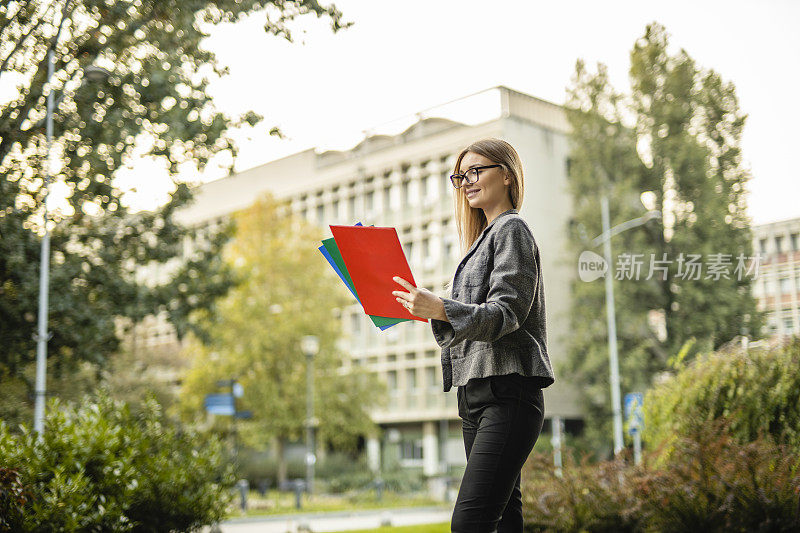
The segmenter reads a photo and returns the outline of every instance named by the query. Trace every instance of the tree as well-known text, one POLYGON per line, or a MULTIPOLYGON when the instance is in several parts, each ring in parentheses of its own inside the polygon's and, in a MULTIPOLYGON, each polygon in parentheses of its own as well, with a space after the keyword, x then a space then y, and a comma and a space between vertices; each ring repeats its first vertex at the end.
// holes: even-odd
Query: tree
MULTIPOLYGON (((333 274, 317 249, 322 238, 321 232, 300 220, 280 215, 278 202, 268 195, 235 215, 237 234, 224 256, 244 281, 221 300, 216 315, 207 315, 210 343, 191 342, 188 351, 192 366, 182 384, 182 413, 190 419, 202 416, 204 395, 218 391, 216 381, 236 377, 245 389, 240 408, 253 411, 253 419, 242 424, 245 442, 261 449, 274 442, 277 446, 280 481, 286 480, 286 462, 282 454, 287 442, 304 436, 306 414, 306 359, 300 349, 300 340, 305 334, 319 337, 320 349, 314 360, 315 381, 314 412, 319 421, 318 442, 342 449, 354 449, 359 436, 374 434, 377 429, 368 416, 368 410, 384 396, 374 376, 345 366, 345 355, 337 348, 341 327, 333 312, 352 303, 352 297, 333 274)), ((228 421, 219 421, 219 428, 229 427, 228 421)))
MULTIPOLYGON (((613 236, 610 273, 613 277, 622 392, 648 389, 654 376, 666 369, 670 358, 686 345, 689 356, 718 347, 739 333, 759 334, 763 317, 757 312, 750 288, 753 271, 737 274, 737 255, 742 254, 747 267, 753 267, 750 224, 745 214, 744 184, 750 176, 742 166, 739 144, 744 117, 739 111, 733 84, 723 83, 717 73, 697 67, 685 51, 673 56, 668 53, 666 31, 656 23, 650 25, 631 53, 632 94, 627 95, 612 88, 602 63, 594 75, 579 60, 568 95, 567 116, 571 125, 569 181, 575 204, 570 229, 571 247, 576 257, 587 248, 589 239, 601 234, 600 196, 609 196, 611 226, 642 215, 645 210, 639 199, 645 192, 663 215, 663 224, 652 221, 641 227, 613 236), (714 262, 713 254, 729 254, 727 277, 713 275, 703 269, 697 281, 678 272, 681 255, 700 254, 704 262, 714 262), (660 335, 652 319, 662 319, 667 336, 660 335), (642 260, 640 270, 617 270, 634 264, 642 260)), ((607 335, 604 316, 597 311, 605 309, 604 284, 575 281, 572 285, 572 329, 567 359, 562 371, 581 385, 588 408, 587 436, 599 451, 608 454, 611 429, 607 335)))
POLYGON ((46 152, 45 121, 49 49, 55 51, 55 69, 50 87, 55 93, 53 152, 60 165, 53 167, 54 177, 68 188, 67 208, 48 213, 52 233, 48 355, 54 360, 56 376, 87 360, 99 365, 120 346, 115 320, 125 318, 134 323, 149 314, 167 313, 180 338, 188 331, 204 335, 188 317, 196 310, 207 309, 236 282, 218 258, 220 248, 230 238, 231 227, 210 236, 192 258, 173 265, 192 230, 177 224, 172 215, 192 198, 191 188, 175 178, 180 166, 190 164, 202 171, 211 157, 227 150, 235 164, 237 147, 227 132, 228 128, 259 123, 263 117, 251 111, 233 119, 216 110, 207 91, 207 69, 224 76, 212 52, 199 48, 207 27, 264 10, 266 32, 292 40, 288 22, 304 13, 330 17, 333 32, 347 26, 335 6, 324 7, 312 0, 294 2, 239 0, 199 2, 136 0, 115 1, 56 1, 4 2, 0 7, 0 77, 15 79, 19 94, 0 108, 0 236, 0 373, 4 389, 32 390, 32 364, 37 346, 33 339, 38 305, 40 245, 43 215, 46 152), (163 163, 176 185, 169 202, 156 211, 132 213, 120 202, 121 193, 112 180, 118 169, 132 160, 135 148, 145 146, 145 156, 163 163), (151 288, 136 282, 133 272, 152 261, 175 266, 169 282, 151 288), (81 83, 85 69, 93 64, 111 71, 106 84, 81 83))

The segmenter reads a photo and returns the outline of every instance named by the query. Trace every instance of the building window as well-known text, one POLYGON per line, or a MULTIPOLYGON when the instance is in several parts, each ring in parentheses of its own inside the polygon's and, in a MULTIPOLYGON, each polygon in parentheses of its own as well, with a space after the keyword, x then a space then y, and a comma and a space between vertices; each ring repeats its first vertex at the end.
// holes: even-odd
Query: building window
POLYGON ((790 234, 791 246, 792 251, 798 251, 798 234, 796 233, 790 234))
POLYGON ((383 190, 383 210, 391 210, 391 186, 387 185, 383 190))
POLYGON ((782 253, 783 251, 782 247, 783 237, 781 236, 775 236, 775 239, 776 253, 782 253))
POLYGON ((766 254, 767 252, 767 239, 760 239, 759 243, 760 245, 760 250, 762 254, 766 254))
POLYGON ((416 373, 416 369, 412 368, 410 369, 406 369, 406 387, 408 391, 412 393, 416 391, 417 387, 416 373))
POLYGON ((375 196, 373 191, 369 191, 371 192, 368 192, 365 199, 366 201, 366 209, 368 213, 371 213, 374 209, 374 196, 375 196))
POLYGON ((779 284, 780 292, 784 294, 787 294, 791 292, 791 279, 789 278, 781 278, 779 284))
POLYGON ((414 249, 413 242, 407 242, 404 246, 404 251, 407 259, 409 263, 413 263, 415 262, 414 253, 414 249))
POLYGON ((318 223, 322 223, 324 219, 325 209, 324 210, 324 205, 318 205, 317 208, 317 221, 318 223))
POLYGON ((420 204, 420 184, 418 180, 411 180, 409 184, 407 205, 416 205, 420 204))
POLYGON ((423 457, 422 439, 404 439, 401 443, 400 458, 403 460, 421 460, 423 457))
POLYGON ((436 367, 427 367, 425 370, 427 384, 428 388, 438 390, 438 383, 436 377, 436 367))

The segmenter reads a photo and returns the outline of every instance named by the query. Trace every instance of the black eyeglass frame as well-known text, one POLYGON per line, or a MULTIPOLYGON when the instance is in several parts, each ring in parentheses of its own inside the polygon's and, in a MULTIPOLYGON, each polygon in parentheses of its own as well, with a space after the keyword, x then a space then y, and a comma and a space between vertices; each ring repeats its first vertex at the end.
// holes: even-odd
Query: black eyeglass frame
POLYGON ((455 179, 460 179, 466 181, 470 185, 476 183, 479 179, 480 174, 479 173, 480 170, 488 169, 498 167, 502 167, 502 164, 495 164, 491 165, 488 165, 473 167, 460 174, 451 174, 450 179, 451 183, 456 190, 462 187, 462 185, 456 185, 455 179), (475 171, 475 181, 470 181, 467 178, 467 174, 472 173, 470 172, 475 171))

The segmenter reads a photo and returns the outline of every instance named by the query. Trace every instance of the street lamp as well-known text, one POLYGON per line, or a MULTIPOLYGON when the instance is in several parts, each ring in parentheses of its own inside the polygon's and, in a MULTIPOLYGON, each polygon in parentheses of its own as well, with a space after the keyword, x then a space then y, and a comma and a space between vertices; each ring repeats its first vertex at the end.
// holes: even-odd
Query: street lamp
POLYGON ((314 470, 314 466, 316 459, 314 448, 314 429, 318 421, 314 418, 313 395, 314 382, 313 373, 313 358, 318 353, 319 347, 319 341, 317 337, 312 335, 308 335, 301 338, 301 348, 306 356, 307 362, 307 408, 306 431, 306 484, 309 495, 313 492, 314 470))
POLYGON ((610 228, 608 201, 608 196, 604 193, 601 198, 601 212, 603 233, 591 241, 593 247, 603 242, 604 257, 608 270, 605 276, 606 307, 609 350, 610 382, 613 414, 614 450, 615 457, 623 448, 623 428, 617 341, 613 283, 611 275, 611 237, 629 229, 640 226, 654 218, 661 218, 661 210, 650 210, 642 216, 622 223, 610 228))
MULTIPOLYGON (((58 41, 61 25, 48 53, 48 76, 47 81, 48 87, 46 120, 46 146, 47 158, 45 166, 44 179, 43 223, 44 235, 41 243, 39 304, 37 332, 34 337, 37 343, 35 390, 34 429, 36 433, 42 434, 44 429, 44 421, 46 386, 46 374, 47 342, 53 335, 47 331, 48 310, 50 237, 47 225, 48 218, 47 203, 49 192, 51 154, 53 130, 53 112, 57 104, 54 100, 54 93, 50 84, 53 80, 55 57, 54 46, 58 41)), ((101 81, 107 78, 110 74, 107 70, 97 66, 91 65, 83 69, 83 81, 81 86, 87 81, 101 81)), ((62 93, 58 103, 64 98, 62 93)))

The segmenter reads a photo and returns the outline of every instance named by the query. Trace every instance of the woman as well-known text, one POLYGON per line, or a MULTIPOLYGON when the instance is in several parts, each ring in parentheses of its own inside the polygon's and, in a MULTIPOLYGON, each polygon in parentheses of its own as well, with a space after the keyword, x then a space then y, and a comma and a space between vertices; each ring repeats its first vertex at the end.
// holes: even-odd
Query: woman
POLYGON ((430 319, 434 337, 442 349, 442 364, 445 393, 456 385, 467 463, 452 517, 451 530, 458 533, 523 532, 520 472, 541 431, 544 419, 543 390, 555 381, 546 347, 545 302, 539 250, 527 223, 517 214, 523 200, 524 185, 521 161, 513 147, 505 141, 492 138, 474 142, 459 154, 451 180, 456 192, 456 217, 462 239, 468 249, 453 278, 451 298, 442 298, 423 288, 419 290, 401 278, 393 278, 409 292, 393 291, 398 300, 415 316, 430 319))

